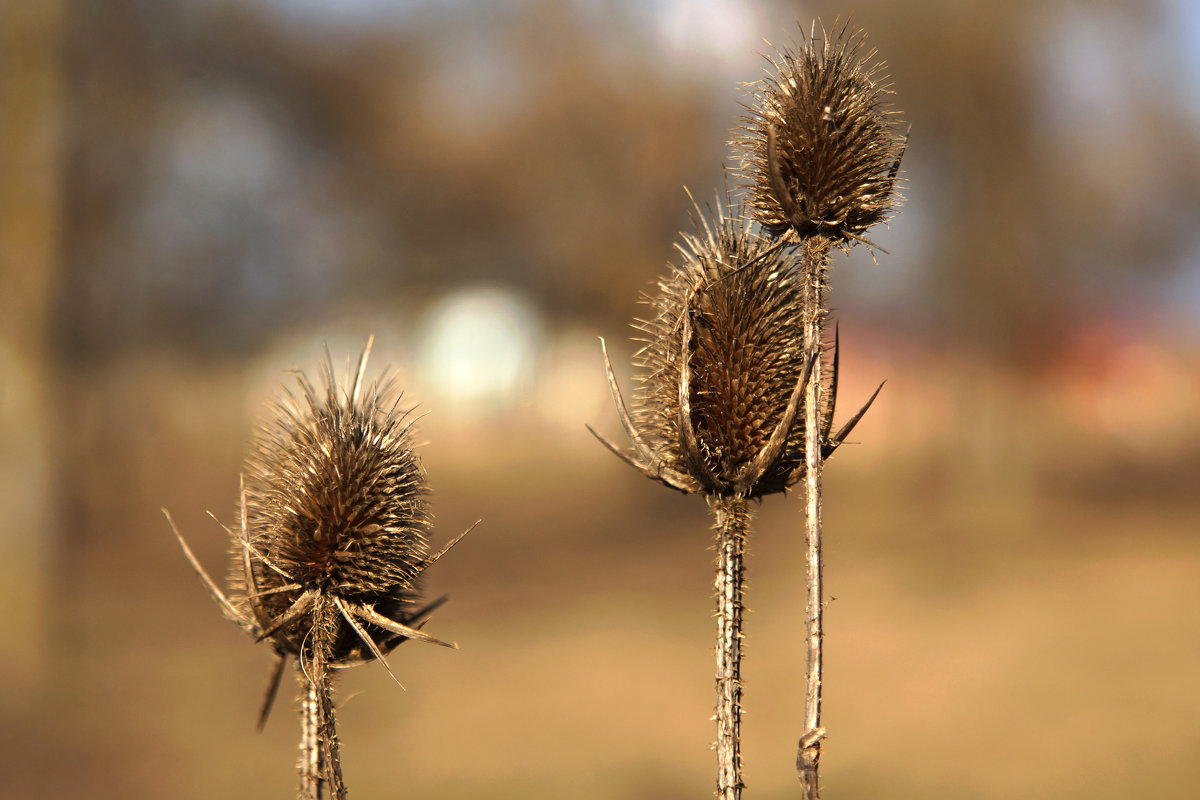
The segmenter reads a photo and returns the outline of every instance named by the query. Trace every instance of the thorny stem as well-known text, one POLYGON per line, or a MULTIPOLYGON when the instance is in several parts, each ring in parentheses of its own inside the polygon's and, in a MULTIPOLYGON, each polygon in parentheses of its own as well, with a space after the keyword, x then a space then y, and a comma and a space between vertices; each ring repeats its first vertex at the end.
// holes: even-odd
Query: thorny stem
POLYGON ((317 686, 307 678, 302 670, 296 669, 301 687, 300 695, 301 711, 301 734, 299 750, 298 770, 300 777, 299 800, 321 800, 323 796, 323 785, 321 776, 319 750, 317 742, 318 713, 317 686))
POLYGON ((717 797, 721 800, 738 800, 742 788, 740 746, 741 687, 740 674, 743 604, 744 548, 750 517, 748 501, 741 497, 714 497, 709 500, 715 517, 716 545, 718 555, 716 581, 718 632, 716 660, 717 707, 716 711, 718 772, 717 797))
POLYGON ((823 465, 821 436, 822 345, 822 336, 826 313, 826 272, 829 261, 831 242, 822 236, 805 238, 802 247, 802 268, 804 275, 804 337, 807 356, 815 358, 805 397, 806 487, 805 517, 807 584, 806 621, 807 662, 805 688, 804 733, 799 739, 796 762, 805 800, 819 800, 818 769, 824 730, 820 725, 822 685, 822 622, 823 602, 821 538, 822 532, 821 478, 823 465))
POLYGON ((331 800, 346 800, 346 790, 341 772, 340 751, 332 693, 332 676, 328 663, 338 612, 332 601, 325 594, 318 594, 312 610, 311 641, 301 652, 299 676, 302 685, 301 736, 299 772, 300 772, 300 800, 325 800, 327 786, 331 800))

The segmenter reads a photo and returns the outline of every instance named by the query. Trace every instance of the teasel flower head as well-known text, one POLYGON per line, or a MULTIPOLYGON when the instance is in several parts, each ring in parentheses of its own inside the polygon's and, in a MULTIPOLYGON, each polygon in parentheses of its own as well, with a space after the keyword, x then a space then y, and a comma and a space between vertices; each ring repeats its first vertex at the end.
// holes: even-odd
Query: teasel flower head
POLYGON ((318 656, 322 664, 339 668, 374 658, 389 668, 383 656, 405 640, 414 639, 452 647, 419 629, 443 599, 421 606, 420 583, 423 571, 447 552, 461 537, 431 556, 428 541, 431 523, 425 474, 413 447, 413 410, 401 406, 401 396, 392 380, 363 381, 371 344, 369 340, 350 378, 339 385, 328 351, 321 372, 321 386, 315 386, 302 372, 296 372, 297 392, 287 388, 258 429, 243 475, 239 525, 230 529, 232 560, 228 597, 213 583, 180 536, 186 554, 226 615, 260 641, 268 641, 280 657, 260 717, 260 727, 270 709, 283 660, 295 658, 305 665, 318 656))
POLYGON ((866 48, 863 34, 845 25, 832 34, 813 29, 797 43, 766 56, 769 65, 763 78, 752 85, 752 99, 732 147, 740 156, 742 172, 752 184, 748 203, 756 219, 773 236, 785 236, 792 240, 818 236, 844 248, 861 241, 868 228, 886 218, 899 202, 894 185, 907 142, 895 113, 887 108, 884 98, 891 92, 875 50, 866 48))
MULTIPOLYGON (((644 346, 634 360, 640 369, 640 386, 632 413, 625 404, 605 349, 606 368, 614 401, 633 449, 624 451, 592 431, 613 453, 645 474, 681 491, 720 496, 759 497, 784 490, 803 478, 805 459, 803 413, 804 391, 814 363, 806 357, 803 338, 802 278, 793 251, 755 231, 739 204, 733 205, 727 192, 724 205, 718 203, 710 223, 696 207, 694 233, 684 234, 678 246, 679 261, 658 284, 658 293, 647 301, 652 314, 634 325, 643 335, 644 346)), ((836 389, 836 369, 829 370, 828 405, 822 411, 827 454, 841 441, 828 435, 836 389)))

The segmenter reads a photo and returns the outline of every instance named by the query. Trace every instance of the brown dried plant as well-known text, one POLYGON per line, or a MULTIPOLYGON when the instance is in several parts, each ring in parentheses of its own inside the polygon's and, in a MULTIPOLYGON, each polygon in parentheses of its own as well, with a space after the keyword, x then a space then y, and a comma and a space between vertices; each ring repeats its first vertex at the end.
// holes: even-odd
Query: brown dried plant
MULTIPOLYGON (((717 648, 717 712, 718 796, 726 800, 739 797, 742 788, 740 747, 743 556, 750 520, 749 499, 783 491, 803 478, 806 469, 803 415, 806 388, 813 378, 814 358, 805 352, 803 332, 803 285, 799 259, 788 249, 757 233, 727 191, 724 204, 717 203, 712 222, 696 207, 693 233, 685 234, 677 248, 682 260, 658 283, 658 293, 647 301, 653 313, 634 325, 642 333, 644 346, 635 358, 641 383, 632 413, 626 406, 605 348, 605 363, 613 400, 633 449, 624 451, 588 427, 609 450, 647 476, 684 493, 704 493, 716 521, 718 633, 717 648)), ((836 394, 836 352, 819 411, 826 456, 851 432, 866 407, 835 434, 830 433, 836 394)))
POLYGON ((823 405, 823 338, 827 315, 827 271, 832 247, 846 249, 859 242, 880 250, 863 236, 869 227, 886 219, 900 202, 894 188, 908 137, 900 134, 896 113, 886 107, 885 98, 891 92, 874 49, 866 49, 864 35, 847 24, 830 33, 814 24, 800 42, 767 56, 767 75, 752 86, 750 112, 733 144, 749 182, 749 206, 766 231, 800 250, 799 272, 802 277, 803 352, 812 360, 814 373, 806 388, 804 421, 806 512, 806 567, 808 582, 806 617, 807 656, 804 730, 798 743, 797 768, 807 800, 818 800, 818 764, 825 731, 820 725, 823 622, 821 474, 824 460, 828 455, 827 424, 819 411, 823 405))
POLYGON ((232 546, 228 594, 209 577, 171 521, 184 553, 226 617, 259 641, 268 641, 277 656, 259 716, 260 730, 268 717, 286 662, 293 661, 301 684, 300 786, 302 798, 345 797, 332 693, 332 670, 377 659, 395 680, 385 655, 408 639, 455 647, 420 630, 444 597, 422 606, 420 599, 421 574, 460 540, 465 532, 435 554, 428 553, 430 522, 425 475, 412 446, 413 417, 392 380, 363 383, 371 342, 367 341, 348 385, 338 385, 328 351, 321 369, 321 391, 297 371, 298 394, 287 388, 258 430, 243 474, 239 526, 226 529, 232 546))
MULTIPOLYGON (((804 408, 804 391, 817 363, 804 349, 802 262, 793 252, 755 231, 740 205, 727 194, 723 205, 717 202, 712 225, 696 206, 693 233, 685 233, 676 248, 682 259, 658 285, 658 294, 645 300, 654 313, 634 324, 644 345, 635 357, 640 386, 632 413, 626 405, 602 339, 606 371, 614 403, 633 448, 626 452, 587 426, 609 450, 647 476, 683 492, 729 497, 757 498, 789 488, 805 476, 805 443, 801 412, 804 408)), ((874 398, 834 435, 830 435, 837 390, 837 346, 818 413, 824 457, 830 455, 853 429, 874 398)))
POLYGON ((772 236, 786 236, 794 243, 814 236, 836 244, 869 243, 862 237, 868 228, 886 219, 899 203, 894 188, 907 141, 907 134, 900 135, 896 112, 886 107, 885 100, 891 90, 875 49, 866 47, 864 35, 847 24, 831 33, 813 28, 796 43, 767 56, 767 74, 752 86, 751 113, 742 120, 741 134, 732 143, 749 183, 749 205, 756 219, 772 236))

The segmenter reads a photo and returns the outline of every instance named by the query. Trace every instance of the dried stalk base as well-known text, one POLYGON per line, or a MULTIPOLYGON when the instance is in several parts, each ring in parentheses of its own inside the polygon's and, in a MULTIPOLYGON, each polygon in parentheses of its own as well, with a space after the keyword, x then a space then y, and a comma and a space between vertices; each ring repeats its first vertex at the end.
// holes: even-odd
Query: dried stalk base
POLYGON ((318 723, 318 709, 317 688, 305 675, 302 670, 296 670, 300 683, 301 727, 301 735, 299 749, 298 770, 300 778, 299 800, 323 800, 323 782, 317 733, 318 723))
POLYGON ((716 497, 710 499, 710 506, 715 516, 717 560, 716 583, 718 632, 716 649, 717 729, 716 749, 718 762, 717 797, 721 800, 737 800, 744 785, 741 776, 740 736, 741 694, 740 670, 743 606, 744 550, 750 517, 747 499, 716 497))
POLYGON ((346 800, 346 789, 341 771, 340 751, 332 693, 332 675, 328 665, 328 661, 337 609, 329 599, 322 595, 314 602, 311 646, 303 652, 297 672, 301 687, 301 736, 298 768, 300 779, 299 800, 346 800))
POLYGON ((831 242, 819 236, 806 239, 803 244, 802 261, 805 285, 804 298, 805 305, 804 324, 805 348, 814 365, 805 395, 806 491, 805 525, 807 586, 806 619, 805 731, 799 740, 796 764, 806 800, 819 800, 818 769, 824 730, 820 725, 822 686, 823 596, 822 573, 822 510, 823 426, 821 421, 823 373, 822 335, 826 316, 826 273, 830 256, 831 242))

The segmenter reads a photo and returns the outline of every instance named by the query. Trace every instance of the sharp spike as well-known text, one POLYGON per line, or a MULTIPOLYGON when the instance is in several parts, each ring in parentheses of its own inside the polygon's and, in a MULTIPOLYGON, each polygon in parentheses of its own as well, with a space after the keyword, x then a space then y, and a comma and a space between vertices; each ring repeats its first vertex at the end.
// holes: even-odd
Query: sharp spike
POLYGON ((248 514, 244 476, 243 472, 239 477, 239 487, 240 507, 239 511, 240 529, 240 535, 239 539, 242 545, 242 557, 243 579, 247 588, 248 600, 258 628, 262 629, 266 624, 264 612, 261 603, 255 602, 260 592, 250 559, 250 551, 248 527, 248 514))
POLYGON ((448 601, 449 595, 443 595, 438 598, 428 603, 409 617, 409 623, 414 626, 424 623, 434 612, 448 601))
MULTIPOLYGON (((376 660, 380 662, 394 682, 404 691, 405 688, 395 675, 382 653, 372 638, 354 618, 351 608, 338 595, 333 595, 332 599, 345 620, 367 646, 376 660)), ((358 612, 359 608, 355 606, 352 610, 358 612)))
POLYGON ((697 480, 669 468, 660 467, 659 473, 651 476, 668 487, 686 494, 703 492, 704 488, 697 480))
MULTIPOLYGON (((256 557, 268 567, 278 574, 290 581, 295 581, 293 577, 275 564, 247 541, 243 539, 242 543, 244 550, 256 557)), ((257 586, 254 590, 257 591, 257 586)))
POLYGON ((220 526, 225 532, 231 536, 235 535, 231 529, 219 520, 219 518, 210 510, 205 512, 206 515, 220 526))
POLYGON ((637 469, 650 477, 655 477, 648 467, 637 462, 627 454, 621 450, 590 426, 585 424, 585 426, 603 445, 624 462, 637 469))
POLYGON ((311 609, 317 590, 309 589, 299 596, 285 612, 270 622, 268 626, 255 639, 260 642, 268 638, 294 622, 311 609))
POLYGON ((420 630, 391 619, 380 614, 370 605, 362 604, 354 607, 355 613, 362 619, 387 630, 405 637, 438 645, 452 649, 458 649, 457 644, 443 641, 420 630))
POLYGON ((370 334, 361 352, 359 360, 358 367, 351 394, 351 403, 357 403, 367 363, 374 341, 374 334, 370 334))
POLYGON ((863 237, 852 233, 848 231, 844 231, 845 236, 852 240, 859 242, 871 248, 887 255, 891 255, 890 251, 863 237))
POLYGON ((652 465, 644 465, 633 460, 627 453, 623 452, 589 425, 584 426, 611 452, 627 464, 636 469, 647 477, 661 482, 668 487, 686 493, 695 493, 703 490, 698 482, 684 475, 657 462, 652 465))
POLYGON ((882 389, 886 381, 880 384, 875 391, 864 405, 838 432, 829 443, 823 447, 823 458, 826 458, 840 446, 872 405, 882 389))
POLYGON ((169 512, 164 507, 162 510, 188 561, 222 611, 223 615, 227 618, 243 627, 251 625, 250 621, 236 610, 222 591, 206 572, 178 530, 169 512))
POLYGON ((467 529, 449 542, 438 552, 434 555, 424 560, 418 571, 422 571, 435 563, 446 554, 460 541, 483 521, 480 519, 471 524, 467 529))
POLYGON ((654 459, 651 450, 643 441, 636 429, 623 398, 608 354, 605 340, 601 336, 600 341, 605 364, 606 374, 609 383, 610 389, 622 426, 633 444, 637 452, 646 463, 653 463, 654 459))
POLYGON ((248 597, 259 598, 293 591, 302 590, 303 586, 297 583, 294 583, 272 589, 248 593, 248 597))
MULTIPOLYGON (((406 624, 418 630, 422 629, 430 620, 433 612, 448 600, 448 595, 443 595, 407 617, 406 624)), ((403 635, 393 633, 384 644, 384 649, 390 650, 407 640, 403 635)))
POLYGON ((269 676, 267 688, 261 705, 257 723, 257 731, 261 733, 264 729, 274 703, 280 683, 286 659, 283 654, 277 654, 269 676))

